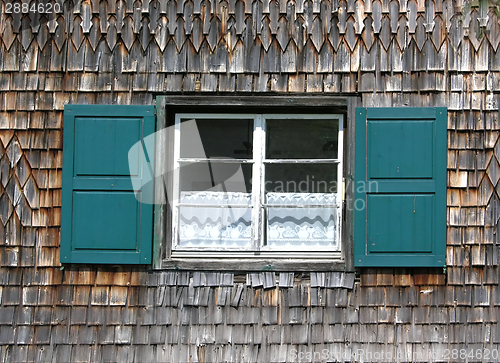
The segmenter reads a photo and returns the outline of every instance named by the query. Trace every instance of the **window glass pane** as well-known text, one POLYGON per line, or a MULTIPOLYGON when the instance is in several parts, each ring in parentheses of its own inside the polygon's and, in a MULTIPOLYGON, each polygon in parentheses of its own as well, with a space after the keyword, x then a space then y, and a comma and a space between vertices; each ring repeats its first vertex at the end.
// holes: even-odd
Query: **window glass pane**
POLYGON ((212 190, 249 193, 251 190, 252 164, 205 162, 197 163, 181 163, 179 174, 179 183, 180 191, 197 191, 212 190))
POLYGON ((196 118, 195 125, 185 121, 191 121, 194 119, 181 119, 181 127, 180 158, 213 158, 220 157, 240 159, 252 159, 253 119, 210 119, 196 118), (202 147, 199 146, 201 140, 202 147))
POLYGON ((335 119, 330 120, 322 119, 266 119, 266 158, 285 159, 313 159, 317 158, 326 159, 336 159, 338 154, 338 142, 339 122, 335 119))
POLYGON ((265 192, 292 193, 336 193, 338 189, 337 186, 337 164, 283 164, 266 164, 265 169, 265 192))
POLYGON ((176 134, 177 145, 175 162, 179 163, 178 178, 174 182, 174 196, 179 199, 174 202, 172 231, 174 244, 173 249, 198 251, 213 251, 227 249, 252 251, 256 247, 265 251, 336 251, 340 249, 341 198, 337 184, 342 170, 338 152, 340 124, 335 115, 328 119, 321 119, 319 115, 305 115, 281 116, 277 119, 257 117, 238 119, 236 115, 220 116, 213 114, 202 114, 192 117, 180 115, 180 134, 176 134), (224 162, 200 160, 216 158, 231 159, 224 162), (253 140, 254 126, 261 136, 253 140), (253 147, 261 157, 253 160, 253 147), (315 159, 330 159, 326 163, 315 159), (253 175, 254 169, 259 171, 259 175, 253 175), (252 195, 252 191, 259 191, 258 195, 252 195))
POLYGON ((225 208, 193 207, 180 207, 178 242, 179 247, 202 247, 249 248, 251 245, 251 208, 225 208))

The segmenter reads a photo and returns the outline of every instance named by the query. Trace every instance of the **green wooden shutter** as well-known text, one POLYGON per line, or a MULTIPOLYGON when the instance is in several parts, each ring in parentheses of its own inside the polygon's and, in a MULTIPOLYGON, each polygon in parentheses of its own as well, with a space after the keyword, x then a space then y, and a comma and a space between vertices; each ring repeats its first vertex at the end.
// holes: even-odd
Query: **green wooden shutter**
POLYGON ((354 214, 355 266, 374 266, 445 267, 446 238, 446 197, 447 113, 446 108, 357 108, 355 124, 355 200, 353 204, 354 214))
POLYGON ((155 123, 154 106, 78 105, 66 105, 64 115, 63 178, 61 234, 61 263, 137 264, 151 264, 153 209, 153 205, 140 202, 143 190, 137 192, 137 199, 132 184, 132 178, 142 178, 150 173, 150 168, 154 163, 154 154, 145 150, 132 155, 129 161, 129 151, 132 146, 154 132, 155 123))

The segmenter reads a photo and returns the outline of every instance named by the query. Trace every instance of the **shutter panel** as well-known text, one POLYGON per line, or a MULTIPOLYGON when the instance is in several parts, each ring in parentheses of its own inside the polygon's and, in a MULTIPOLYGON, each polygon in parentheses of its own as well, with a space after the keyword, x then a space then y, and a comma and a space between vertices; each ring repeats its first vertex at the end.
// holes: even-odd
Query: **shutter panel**
POLYGON ((149 203, 141 203, 142 198, 151 198, 143 194, 141 179, 146 175, 150 175, 150 169, 154 163, 154 153, 149 149, 132 149, 140 151, 129 155, 129 151, 137 142, 143 142, 144 137, 155 132, 154 106, 66 105, 64 119, 63 176, 61 238, 61 263, 144 264, 151 264, 153 217, 153 204, 149 203), (141 191, 134 192, 133 179, 136 186, 141 185, 141 191))
POLYGON ((355 187, 354 216, 355 266, 424 267, 445 267, 446 237, 446 187, 447 115, 446 108, 357 108, 355 124, 355 187))

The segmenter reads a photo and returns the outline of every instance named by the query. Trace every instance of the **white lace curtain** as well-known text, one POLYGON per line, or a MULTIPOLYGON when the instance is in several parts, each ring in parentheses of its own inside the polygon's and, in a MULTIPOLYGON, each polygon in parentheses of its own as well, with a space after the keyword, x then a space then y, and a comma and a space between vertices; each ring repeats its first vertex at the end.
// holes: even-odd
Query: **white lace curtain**
POLYGON ((336 245, 337 211, 337 198, 336 194, 330 193, 267 193, 267 204, 272 205, 276 205, 279 207, 267 207, 267 244, 272 247, 284 247, 295 248, 300 247, 307 248, 323 246, 328 247, 336 245))
MULTIPOLYGON (((227 193, 206 191, 204 192, 181 192, 179 214, 179 232, 178 241, 179 247, 201 247, 250 248, 252 232, 251 213, 251 193, 227 193)), ((298 249, 310 249, 316 247, 337 247, 337 216, 338 206, 336 194, 328 193, 267 193, 265 203, 271 206, 266 207, 266 244, 271 247, 298 249)))

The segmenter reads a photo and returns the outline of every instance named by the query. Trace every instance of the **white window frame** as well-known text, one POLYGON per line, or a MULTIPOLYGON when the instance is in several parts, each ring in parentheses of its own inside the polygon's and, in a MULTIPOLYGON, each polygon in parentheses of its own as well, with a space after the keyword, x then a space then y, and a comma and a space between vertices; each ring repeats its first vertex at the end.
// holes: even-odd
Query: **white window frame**
MULTIPOLYGON (((268 258, 300 258, 341 259, 342 233, 342 218, 343 204, 345 195, 343 179, 343 134, 344 116, 340 114, 316 114, 312 113, 298 114, 251 114, 247 113, 237 114, 203 113, 175 113, 173 157, 173 193, 171 235, 171 256, 175 258, 192 257, 197 256, 201 257, 268 258), (253 119, 254 123, 252 146, 253 144, 253 159, 233 159, 195 158, 198 162, 203 161, 235 163, 252 163, 252 189, 251 193, 252 207, 252 247, 248 249, 241 249, 222 247, 215 248, 193 247, 178 247, 179 203, 180 190, 179 185, 179 168, 181 163, 195 160, 180 158, 181 130, 181 119, 197 119, 195 118, 210 119, 230 118, 235 119, 253 119), (264 165, 272 163, 294 163, 298 164, 319 163, 337 164, 337 192, 338 196, 336 205, 337 211, 336 245, 313 251, 307 251, 298 248, 291 251, 285 251, 281 248, 264 245, 265 231, 266 224, 264 210, 268 206, 265 202, 265 182, 264 165), (338 134, 338 148, 337 159, 266 159, 265 154, 266 146, 266 121, 271 119, 297 119, 306 121, 313 119, 334 119, 338 120, 339 129, 338 134)), ((329 205, 324 204, 317 207, 328 207, 329 205)))

